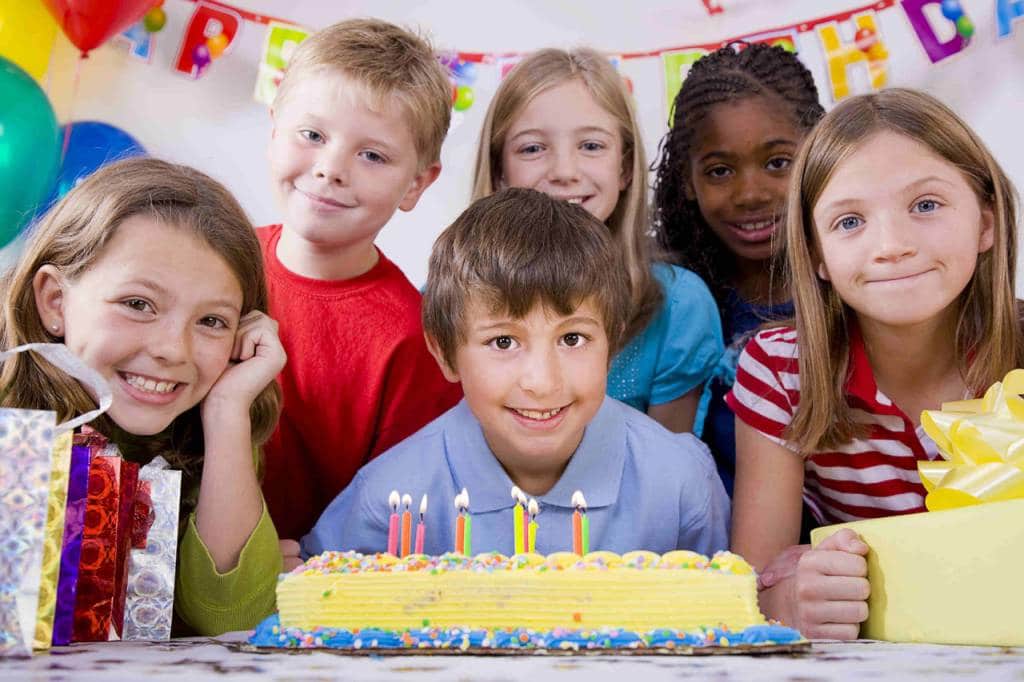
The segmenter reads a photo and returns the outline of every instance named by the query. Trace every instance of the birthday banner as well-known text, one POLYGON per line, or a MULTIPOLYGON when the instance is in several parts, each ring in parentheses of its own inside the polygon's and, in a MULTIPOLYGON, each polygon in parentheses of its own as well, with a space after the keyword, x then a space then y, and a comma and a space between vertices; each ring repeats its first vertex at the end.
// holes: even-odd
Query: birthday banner
MULTIPOLYGON (((959 0, 879 0, 834 14, 700 44, 683 45, 617 54, 610 58, 617 64, 622 60, 658 58, 662 63, 665 111, 670 121, 672 103, 691 66, 701 57, 725 45, 759 43, 777 45, 797 54, 814 71, 819 65, 826 81, 825 91, 834 102, 854 94, 881 89, 889 82, 893 59, 881 27, 880 14, 899 9, 932 65, 968 50, 976 32, 974 22, 959 0)), ((179 40, 173 68, 189 78, 198 79, 228 55, 246 23, 262 25, 265 35, 255 75, 254 99, 270 106, 290 58, 296 47, 314 30, 283 18, 254 13, 218 0, 182 0, 196 5, 179 40)), ((450 73, 453 109, 458 112, 469 110, 477 99, 474 87, 479 68, 494 68, 500 80, 527 53, 519 52, 468 52, 449 49, 438 56, 450 73)), ((125 31, 119 39, 137 58, 151 60, 153 35, 163 28, 162 10, 155 9, 138 24, 125 31)), ((1024 18, 1024 0, 991 0, 996 21, 996 39, 1010 37, 1024 18)), ((723 12, 721 2, 707 0, 703 3, 710 16, 723 12)))

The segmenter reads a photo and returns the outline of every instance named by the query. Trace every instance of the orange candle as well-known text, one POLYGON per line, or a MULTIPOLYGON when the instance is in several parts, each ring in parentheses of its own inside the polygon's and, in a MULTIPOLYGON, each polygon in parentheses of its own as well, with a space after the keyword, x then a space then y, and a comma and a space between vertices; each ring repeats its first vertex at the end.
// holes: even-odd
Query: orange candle
POLYGON ((411 543, 411 522, 412 518, 410 509, 412 500, 410 494, 405 494, 402 498, 404 509, 401 520, 401 556, 404 557, 410 555, 411 543))
POLYGON ((464 553, 465 519, 463 512, 462 494, 458 493, 454 500, 454 504, 457 511, 455 534, 455 542, 454 553, 464 553))
POLYGON ((583 506, 583 499, 582 492, 577 490, 573 494, 571 498, 571 503, 574 508, 572 523, 572 551, 576 554, 582 556, 583 552, 582 533, 582 519, 581 510, 583 506))

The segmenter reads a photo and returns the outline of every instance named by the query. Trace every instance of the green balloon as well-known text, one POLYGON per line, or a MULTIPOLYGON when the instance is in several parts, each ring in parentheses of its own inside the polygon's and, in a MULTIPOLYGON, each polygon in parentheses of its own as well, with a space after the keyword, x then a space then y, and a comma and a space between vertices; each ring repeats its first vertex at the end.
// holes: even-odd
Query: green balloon
POLYGON ((963 14, 957 19, 955 23, 957 31, 965 40, 969 40, 975 32, 975 27, 967 15, 963 14))
POLYGON ((0 247, 9 243, 30 220, 49 195, 56 177, 60 159, 60 148, 57 122, 49 101, 34 79, 19 67, 0 56, 0 247))

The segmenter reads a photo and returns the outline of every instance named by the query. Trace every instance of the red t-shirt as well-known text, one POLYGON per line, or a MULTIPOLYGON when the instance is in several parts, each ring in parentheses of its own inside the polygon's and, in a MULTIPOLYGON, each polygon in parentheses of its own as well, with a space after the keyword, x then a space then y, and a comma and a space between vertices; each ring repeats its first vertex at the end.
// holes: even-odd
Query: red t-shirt
POLYGON ((351 480, 362 465, 410 435, 454 405, 462 395, 460 386, 447 381, 426 348, 421 325, 421 296, 395 264, 380 253, 378 262, 369 272, 349 280, 325 281, 298 276, 285 268, 275 254, 282 226, 275 225, 257 229, 263 252, 270 298, 270 314, 279 324, 279 335, 289 360, 278 379, 283 391, 283 409, 277 430, 265 446, 264 497, 280 537, 297 539, 309 531, 326 507, 351 480))
MULTIPOLYGON (((834 450, 814 452, 805 458, 804 499, 820 523, 835 523, 925 511, 924 498, 926 493, 918 473, 917 462, 935 459, 938 455, 937 446, 921 427, 917 426, 878 388, 858 327, 851 326, 849 369, 845 389, 847 402, 854 408, 857 420, 868 427, 865 437, 857 437, 834 450)), ((735 383, 725 400, 738 418, 774 442, 790 449, 795 448, 782 437, 800 402, 799 347, 796 330, 786 327, 761 331, 750 340, 738 361, 735 383)))

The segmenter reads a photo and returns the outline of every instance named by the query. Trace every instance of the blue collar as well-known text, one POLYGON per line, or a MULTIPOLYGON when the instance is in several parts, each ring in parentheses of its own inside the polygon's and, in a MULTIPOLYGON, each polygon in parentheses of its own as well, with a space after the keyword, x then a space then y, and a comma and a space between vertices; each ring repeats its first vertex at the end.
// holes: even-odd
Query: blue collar
MULTIPOLYGON (((624 406, 606 396, 597 413, 585 430, 583 438, 562 475, 549 492, 538 499, 541 504, 571 509, 571 496, 576 489, 582 491, 590 508, 606 507, 617 501, 625 461, 626 437, 624 406)), ((465 487, 470 495, 470 511, 480 513, 512 508, 514 504, 510 492, 513 482, 489 448, 479 423, 463 399, 449 414, 444 428, 445 450, 457 491, 465 487)))

